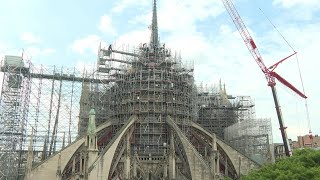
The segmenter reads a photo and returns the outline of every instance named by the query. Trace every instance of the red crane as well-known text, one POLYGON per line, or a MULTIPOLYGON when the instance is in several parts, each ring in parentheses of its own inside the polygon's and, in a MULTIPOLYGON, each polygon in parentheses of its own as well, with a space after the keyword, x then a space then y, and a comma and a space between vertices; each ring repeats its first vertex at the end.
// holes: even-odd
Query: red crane
POLYGON ((264 74, 269 86, 271 87, 272 92, 276 110, 278 119, 279 121, 280 129, 283 141, 286 156, 291 156, 291 151, 289 146, 286 132, 286 128, 284 125, 280 107, 277 96, 276 88, 275 87, 276 83, 275 79, 276 79, 283 84, 289 88, 303 98, 307 98, 305 95, 286 80, 274 71, 277 66, 284 61, 292 56, 296 54, 296 52, 284 58, 275 64, 269 67, 269 68, 265 65, 257 47, 253 39, 241 18, 234 5, 231 0, 222 0, 225 7, 232 19, 234 23, 246 45, 251 54, 260 68, 264 74))

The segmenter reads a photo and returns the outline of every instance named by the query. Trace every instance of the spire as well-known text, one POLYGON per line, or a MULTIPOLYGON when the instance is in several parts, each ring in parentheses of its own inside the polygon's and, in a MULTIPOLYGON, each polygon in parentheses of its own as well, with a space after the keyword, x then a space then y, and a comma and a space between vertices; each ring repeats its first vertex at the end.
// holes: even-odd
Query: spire
POLYGON ((153 14, 152 18, 151 33, 151 39, 150 43, 151 47, 154 46, 158 46, 159 42, 158 41, 158 32, 157 15, 157 1, 155 0, 153 0, 153 14))
POLYGON ((95 112, 94 108, 91 108, 89 114, 89 120, 88 124, 87 133, 86 137, 85 146, 87 146, 87 151, 90 152, 89 155, 89 163, 91 166, 92 161, 94 160, 97 155, 98 150, 97 141, 96 127, 95 118, 95 112))

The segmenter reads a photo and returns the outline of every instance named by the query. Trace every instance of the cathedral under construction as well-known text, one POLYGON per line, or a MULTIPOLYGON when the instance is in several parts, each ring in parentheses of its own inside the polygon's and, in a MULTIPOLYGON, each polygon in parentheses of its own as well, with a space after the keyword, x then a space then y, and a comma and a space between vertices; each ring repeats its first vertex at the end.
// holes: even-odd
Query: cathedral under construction
POLYGON ((228 177, 235 179, 262 164, 273 160, 272 139, 270 119, 260 119, 255 116, 253 100, 248 96, 233 96, 228 94, 225 86, 220 82, 217 86, 196 85, 193 74, 193 66, 184 64, 179 54, 175 53, 159 40, 157 17, 157 5, 155 0, 153 5, 150 42, 141 44, 138 48, 122 49, 111 45, 99 48, 97 67, 93 72, 82 71, 60 67, 51 67, 35 65, 19 56, 5 56, 1 64, 1 71, 4 75, 1 93, 0 114, 0 179, 52 180, 59 179, 85 180, 128 179, 154 180, 161 179, 202 179, 207 180, 228 177))

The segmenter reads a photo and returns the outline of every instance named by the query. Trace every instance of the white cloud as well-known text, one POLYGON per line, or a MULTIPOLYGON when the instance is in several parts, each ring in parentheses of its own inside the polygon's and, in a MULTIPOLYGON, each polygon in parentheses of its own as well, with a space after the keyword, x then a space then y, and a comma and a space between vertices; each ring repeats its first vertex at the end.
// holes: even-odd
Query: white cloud
POLYGON ((274 6, 279 6, 288 10, 285 12, 287 13, 290 19, 289 18, 290 21, 294 20, 311 21, 317 15, 320 10, 320 0, 274 0, 273 3, 274 6))
POLYGON ((124 34, 118 37, 116 41, 115 42, 116 46, 120 47, 124 45, 137 46, 142 43, 146 43, 149 42, 150 36, 150 31, 147 29, 140 31, 132 31, 124 34))
POLYGON ((75 67, 79 72, 83 72, 83 70, 86 75, 87 73, 87 76, 92 76, 95 71, 96 67, 96 62, 88 62, 88 60, 78 60, 76 63, 75 67))
POLYGON ((274 0, 273 3, 275 5, 279 5, 279 4, 285 8, 291 8, 295 6, 307 6, 311 7, 314 6, 318 6, 319 8, 320 2, 319 0, 274 0))
MULTIPOLYGON (((171 32, 175 31, 184 31, 191 32, 189 30, 196 31, 195 22, 203 20, 209 17, 216 17, 225 11, 222 2, 219 0, 210 0, 212 1, 204 0, 198 0, 196 4, 193 0, 183 0, 185 1, 177 0, 162 0, 164 1, 159 1, 158 6, 158 20, 159 26, 162 31, 167 31, 171 32)), ((132 19, 128 21, 135 24, 150 25, 151 21, 152 12, 150 6, 149 9, 150 9, 148 13, 144 13, 136 16, 132 19)))
POLYGON ((34 35, 33 33, 29 32, 24 32, 21 36, 21 41, 22 39, 25 43, 30 44, 35 44, 41 42, 40 38, 34 35))
POLYGON ((42 51, 44 55, 45 54, 51 54, 55 52, 55 49, 51 48, 47 48, 42 51))
POLYGON ((16 47, 11 44, 7 43, 1 43, 0 41, 0 58, 3 57, 5 56, 3 55, 19 55, 17 56, 21 55, 22 51, 22 49, 16 47))
MULTIPOLYGON (((185 10, 184 15, 189 14, 187 15, 192 15, 195 19, 200 20, 202 20, 210 16, 215 17, 219 15, 223 12, 225 11, 225 9, 221 1, 222 0, 209 0, 211 1, 205 0, 198 0, 196 4, 194 0, 188 0, 182 1, 178 0, 174 0, 177 6, 185 10)), ((168 0, 166 0, 165 2, 164 0, 165 6, 163 7, 169 7, 172 1, 168 0)), ((176 13, 180 13, 179 11, 175 11, 176 13)))
POLYGON ((113 36, 117 34, 116 30, 113 25, 112 20, 112 18, 106 14, 101 17, 100 22, 98 28, 100 31, 106 34, 113 36))
POLYGON ((151 4, 151 1, 149 0, 139 0, 139 2, 138 4, 136 0, 118 0, 120 1, 116 1, 116 2, 112 9, 112 12, 116 13, 120 13, 124 11, 127 8, 133 5, 144 6, 149 5, 147 4, 151 4))
POLYGON ((175 19, 176 17, 187 16, 189 19, 190 17, 189 21, 202 20, 208 17, 213 16, 211 17, 216 17, 226 10, 225 9, 221 1, 219 0, 210 0, 212 1, 204 0, 198 0, 196 4, 194 0, 186 0, 182 1, 178 0, 165 0, 160 2, 159 13, 159 18, 164 17, 167 12, 167 15, 172 17, 171 19, 175 19))
POLYGON ((55 52, 55 49, 50 48, 46 48, 42 49, 38 47, 34 47, 33 46, 29 47, 28 46, 25 50, 24 48, 24 56, 28 59, 32 59, 34 57, 41 56, 45 56, 51 54, 55 52))
POLYGON ((71 47, 73 51, 78 53, 83 54, 89 51, 89 53, 92 53, 97 54, 98 50, 99 44, 102 40, 101 37, 100 37, 96 35, 90 35, 86 37, 85 38, 76 40, 71 46, 71 47))
MULTIPOLYGON (((87 37, 80 39, 76 40, 71 46, 72 50, 78 53, 83 54, 88 52, 90 53, 97 54, 99 45, 102 41, 102 39, 100 36, 96 35, 88 35, 87 37)), ((99 26, 98 24, 98 29, 103 33, 110 36, 116 36, 117 34, 117 32, 114 26, 112 21, 112 17, 110 15, 104 14, 100 19, 99 26)))

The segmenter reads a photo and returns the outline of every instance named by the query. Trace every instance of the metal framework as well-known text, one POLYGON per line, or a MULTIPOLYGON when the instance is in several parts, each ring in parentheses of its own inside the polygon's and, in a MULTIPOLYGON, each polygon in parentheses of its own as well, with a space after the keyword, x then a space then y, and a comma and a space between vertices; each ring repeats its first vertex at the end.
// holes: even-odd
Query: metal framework
MULTIPOLYGON (((193 104, 196 93, 193 85, 194 81, 193 76, 193 68, 181 64, 181 58, 176 54, 172 55, 170 50, 163 45, 158 44, 153 48, 144 43, 138 48, 134 48, 131 50, 117 50, 111 45, 107 48, 101 48, 99 58, 98 67, 99 77, 104 84, 96 86, 91 91, 87 88, 88 93, 82 96, 83 101, 81 105, 85 106, 85 99, 96 98, 99 104, 94 104, 90 105, 100 109, 97 119, 97 124, 101 124, 103 119, 108 118, 116 120, 119 126, 123 124, 133 115, 138 115, 142 119, 141 123, 136 124, 137 131, 134 132, 136 142, 135 145, 139 152, 150 153, 163 153, 163 144, 167 143, 167 128, 164 124, 166 115, 172 116, 181 126, 186 132, 187 122, 195 118, 196 110, 196 105, 193 104)), ((80 129, 84 132, 86 128, 85 127, 86 118, 83 118, 80 129)))
POLYGON ((198 88, 197 104, 198 102, 198 115, 197 122, 209 131, 216 133, 218 137, 224 138, 224 129, 228 127, 237 122, 249 119, 253 119, 255 116, 254 101, 248 96, 239 96, 235 97, 227 94, 225 85, 222 86, 221 81, 218 86, 205 87, 201 84, 198 88))
POLYGON ((21 56, 5 56, 1 64, 1 71, 4 75, 2 82, 3 82, 1 93, 0 110, 0 179, 15 179, 21 177, 24 173, 24 167, 28 150, 29 138, 33 130, 33 150, 35 153, 34 162, 38 162, 45 159, 49 156, 62 148, 76 139, 78 135, 78 124, 80 105, 79 105, 82 87, 84 82, 96 81, 90 75, 84 71, 82 72, 76 69, 69 69, 62 67, 36 66, 27 60, 23 60, 21 56))
MULTIPOLYGON (((152 30, 150 43, 139 44, 139 47, 127 48, 121 48, 111 45, 108 47, 100 47, 97 66, 98 76, 103 84, 89 84, 83 90, 80 106, 84 108, 94 107, 98 113, 96 115, 97 126, 107 119, 111 119, 117 123, 108 131, 111 133, 109 138, 105 137, 101 134, 98 138, 100 142, 100 147, 107 143, 103 142, 103 138, 106 141, 116 134, 119 130, 128 120, 131 116, 135 115, 139 118, 139 122, 135 123, 130 142, 131 156, 135 156, 139 159, 166 159, 168 151, 168 145, 170 144, 169 129, 166 122, 168 116, 172 117, 176 123, 180 126, 181 130, 190 137, 191 132, 190 122, 195 120, 197 111, 196 99, 196 89, 194 85, 193 70, 193 65, 183 64, 179 53, 174 53, 158 40, 158 33, 156 9, 156 3, 154 0, 153 9, 152 30)), ((123 166, 118 157, 114 157, 112 161, 113 170, 110 173, 110 177, 117 178, 121 178, 123 166)), ((88 115, 82 114, 80 122, 80 134, 85 133, 88 115)), ((123 153, 123 149, 120 145, 117 150, 119 158, 123 153)), ((180 172, 187 173, 183 175, 189 177, 189 172, 187 169, 180 172)), ((180 159, 183 161, 183 154, 180 159)))
POLYGON ((23 61, 21 57, 11 56, 6 56, 2 64, 3 65, 1 69, 4 72, 0 106, 1 115, 0 124, 0 177, 5 176, 5 179, 12 179, 18 176, 18 175, 21 170, 21 159, 23 147, 23 142, 25 141, 27 121, 27 112, 29 103, 30 85, 30 79, 28 76, 24 78, 23 74, 27 74, 29 70, 28 68, 25 68, 23 61))
MULTIPOLYGON (((167 116, 171 116, 180 127, 182 131, 190 137, 191 132, 190 122, 195 120, 197 111, 196 99, 196 89, 194 85, 193 72, 193 67, 188 64, 182 64, 181 59, 178 53, 174 54, 162 44, 157 41, 149 44, 141 44, 138 48, 126 49, 117 48, 113 44, 106 48, 99 48, 98 63, 98 76, 102 84, 90 83, 84 85, 82 91, 80 104, 81 110, 80 117, 80 134, 86 134, 88 118, 88 110, 93 107, 96 109, 96 119, 97 127, 107 119, 115 122, 113 126, 102 133, 98 134, 98 143, 99 149, 103 149, 108 142, 128 120, 133 115, 138 116, 139 122, 134 124, 134 128, 130 137, 131 155, 141 161, 145 159, 160 159, 164 161, 167 157, 168 150, 170 142, 169 131, 166 121, 167 116)), ((123 153, 125 145, 123 141, 117 149, 117 155, 112 162, 113 169, 110 176, 116 178, 121 178, 123 167, 123 162, 119 160, 123 153)), ((63 177, 69 177, 72 167, 72 162, 70 162, 63 177)), ((190 177, 189 172, 187 169, 180 172, 187 173, 182 176, 190 177)), ((180 155, 181 162, 185 162, 183 152, 180 155)), ((179 168, 187 168, 182 163, 179 168)))
MULTIPOLYGON (((156 4, 154 0, 150 43, 145 43, 133 48, 123 48, 112 45, 108 47, 99 47, 97 69, 89 73, 85 70, 69 69, 63 67, 35 66, 29 61, 24 61, 22 57, 14 56, 6 56, 1 65, 1 70, 4 74, 0 105, 0 179, 18 179, 23 177, 27 155, 32 153, 28 158, 34 157, 33 163, 43 161, 65 146, 71 143, 78 137, 86 135, 90 109, 95 109, 95 119, 97 127, 107 121, 112 121, 111 125, 100 131, 97 135, 98 153, 103 152, 104 148, 112 143, 112 138, 123 131, 132 116, 138 119, 128 130, 127 135, 121 139, 116 149, 115 155, 110 159, 111 169, 108 176, 114 179, 123 179, 125 164, 123 156, 130 162, 129 158, 139 166, 137 177, 163 178, 167 176, 161 168, 166 168, 169 160, 177 171, 177 179, 191 179, 191 174, 187 155, 179 134, 182 132, 190 143, 189 147, 198 151, 199 157, 203 157, 205 165, 213 167, 217 162, 216 175, 223 174, 236 178, 235 169, 232 169, 230 159, 215 145, 215 136, 211 140, 192 127, 192 121, 197 121, 205 127, 223 137, 223 129, 232 124, 239 121, 243 122, 255 115, 251 101, 244 97, 234 97, 227 95, 225 88, 218 91, 209 92, 199 89, 195 86, 193 74, 193 63, 182 63, 180 53, 173 53, 165 45, 159 42, 157 21, 156 4), (143 169, 152 169, 159 173, 143 172, 143 169), (223 161, 219 169, 219 155, 223 161)), ((87 155, 82 145, 69 161, 60 175, 65 179, 80 175, 87 155)))
MULTIPOLYGON (((270 162, 274 160, 273 154, 271 120, 269 119, 257 119, 255 115, 255 104, 250 96, 240 96, 234 97, 227 94, 225 84, 222 88, 221 81, 217 89, 215 85, 209 88, 208 86, 204 87, 201 84, 198 88, 198 99, 197 99, 199 110, 197 122, 209 131, 214 133, 228 142, 234 147, 260 163, 270 162)), ((197 133, 193 133, 193 137, 197 137, 197 133)), ((199 152, 203 151, 200 146, 199 152)))
POLYGON ((239 150, 258 162, 262 164, 268 162, 274 161, 273 151, 272 128, 271 123, 271 119, 254 118, 256 119, 247 119, 228 127, 224 130, 225 134, 224 135, 225 140, 231 143, 235 147, 239 150))
POLYGON ((220 81, 219 88, 204 88, 201 84, 198 88, 198 95, 197 99, 198 105, 199 110, 197 122, 200 124, 210 132, 216 133, 219 137, 223 138, 223 129, 238 121, 237 120, 236 106, 231 102, 234 98, 226 93, 225 85, 223 89, 220 81))

